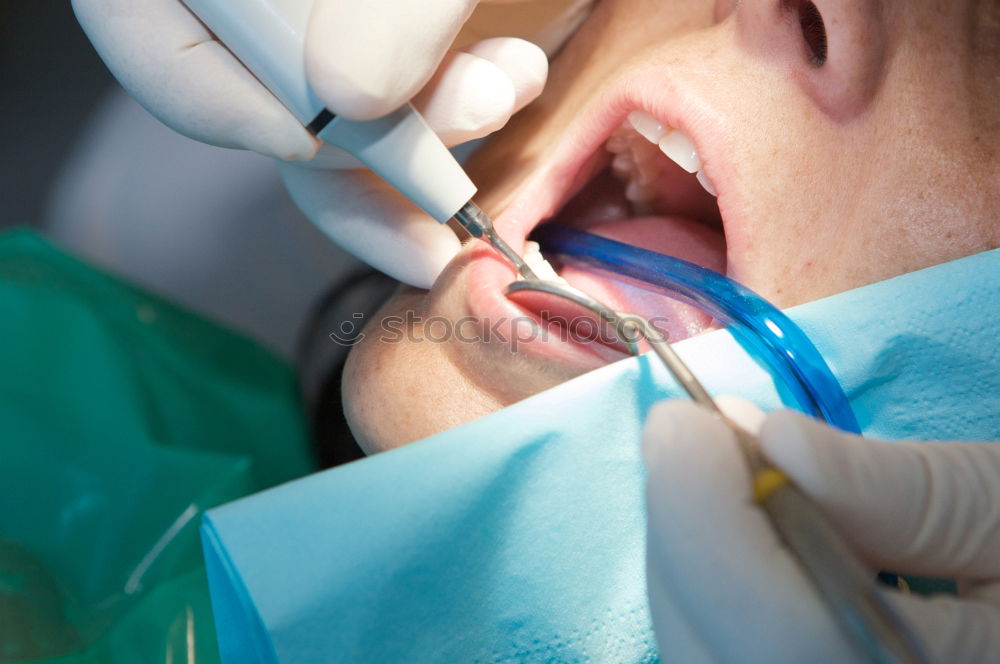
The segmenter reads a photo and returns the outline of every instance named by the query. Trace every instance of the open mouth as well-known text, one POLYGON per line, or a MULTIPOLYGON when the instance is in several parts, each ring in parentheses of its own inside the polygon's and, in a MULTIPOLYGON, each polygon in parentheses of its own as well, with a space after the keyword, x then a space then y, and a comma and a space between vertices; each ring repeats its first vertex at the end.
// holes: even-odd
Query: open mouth
MULTIPOLYGON (((530 232, 540 224, 559 223, 623 243, 683 259, 721 273, 727 272, 727 246, 724 225, 710 168, 694 140, 683 130, 675 128, 645 110, 623 111, 611 118, 604 130, 587 140, 576 140, 576 154, 563 154, 562 164, 541 170, 497 219, 498 230, 514 248, 531 253, 530 232)), ((655 319, 657 328, 673 343, 711 328, 713 319, 662 291, 611 273, 545 256, 564 280, 616 310, 655 319)), ((575 316, 557 296, 525 292, 509 298, 502 293, 514 277, 513 270, 486 246, 475 250, 469 296, 470 310, 481 316, 494 317, 515 311, 532 316, 541 328, 565 327, 575 316)), ((521 346, 575 364, 593 365, 622 357, 622 345, 604 335, 587 336, 574 333, 548 336, 540 343, 521 346)))

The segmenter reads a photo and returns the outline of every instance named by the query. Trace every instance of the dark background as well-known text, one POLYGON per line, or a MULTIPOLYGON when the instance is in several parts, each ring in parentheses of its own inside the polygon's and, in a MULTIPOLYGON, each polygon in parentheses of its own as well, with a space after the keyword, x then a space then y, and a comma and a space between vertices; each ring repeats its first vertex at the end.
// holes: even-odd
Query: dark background
POLYGON ((68 0, 0 0, 0 227, 16 224, 37 225, 41 220, 49 187, 78 133, 90 117, 99 98, 116 83, 94 51, 75 18, 68 0))

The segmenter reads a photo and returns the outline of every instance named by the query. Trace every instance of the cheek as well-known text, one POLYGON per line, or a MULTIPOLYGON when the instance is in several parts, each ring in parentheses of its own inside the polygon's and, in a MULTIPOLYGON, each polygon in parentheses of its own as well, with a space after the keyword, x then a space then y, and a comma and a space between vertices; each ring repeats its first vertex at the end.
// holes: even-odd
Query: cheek
POLYGON ((370 454, 405 445, 494 412, 517 399, 504 397, 503 372, 494 371, 492 356, 478 345, 438 338, 440 329, 429 329, 423 322, 451 320, 455 318, 439 311, 426 309, 428 301, 437 301, 420 292, 398 295, 383 307, 365 330, 365 338, 353 348, 346 364, 343 378, 344 412, 353 434, 363 450, 370 454), (483 376, 494 376, 489 385, 482 384, 483 376))
POLYGON ((775 134, 774 143, 745 161, 759 165, 750 176, 756 180, 748 189, 747 223, 743 233, 744 244, 740 249, 745 257, 743 274, 732 275, 782 308, 823 297, 874 280, 859 276, 877 262, 884 242, 882 220, 873 213, 881 204, 871 205, 879 196, 873 183, 880 175, 878 167, 863 158, 865 150, 857 148, 843 136, 823 130, 810 131, 800 124, 797 131, 775 134), (792 137, 803 131, 798 142, 792 137))
POLYGON ((396 296, 384 307, 365 331, 366 337, 353 348, 346 364, 343 378, 344 412, 353 434, 364 451, 371 454, 407 444, 492 412, 499 406, 467 387, 462 377, 447 360, 443 345, 420 340, 423 334, 408 312, 416 310, 422 297, 396 296))
POLYGON ((834 123, 788 78, 744 59, 741 67, 724 68, 740 75, 700 85, 713 109, 726 109, 720 116, 726 139, 726 151, 733 167, 731 183, 737 195, 729 207, 739 222, 727 228, 730 255, 740 257, 731 275, 780 306, 791 306, 874 280, 860 276, 880 261, 885 220, 874 214, 882 197, 875 184, 884 178, 884 166, 873 152, 883 139, 869 122, 834 123))

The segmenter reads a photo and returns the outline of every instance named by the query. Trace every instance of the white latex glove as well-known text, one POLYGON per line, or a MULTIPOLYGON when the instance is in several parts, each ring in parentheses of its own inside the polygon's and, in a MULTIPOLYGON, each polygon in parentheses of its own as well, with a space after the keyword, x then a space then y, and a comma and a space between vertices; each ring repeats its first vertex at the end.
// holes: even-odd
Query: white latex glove
MULTIPOLYGON (((647 577, 650 607, 663 661, 695 662, 859 662, 811 586, 752 499, 748 470, 730 430, 702 409, 686 401, 657 404, 646 423, 643 451, 648 471, 647 498, 648 518, 647 577)), ((959 596, 921 597, 885 589, 888 596, 922 640, 936 662, 982 662, 996 660, 1000 644, 1000 445, 989 443, 891 443, 848 436, 802 416, 784 411, 765 416, 745 401, 725 399, 724 411, 751 431, 759 431, 764 452, 825 509, 840 530, 873 569, 959 580, 959 596)))
MULTIPOLYGON (((313 89, 331 111, 352 119, 376 118, 412 99, 433 128, 451 145, 485 135, 504 125, 511 115, 539 94, 547 74, 547 59, 539 48, 520 39, 502 38, 483 41, 461 52, 448 51, 478 0, 397 0, 374 2, 351 0, 316 0, 305 43, 306 68, 313 89)), ((75 13, 95 48, 126 90, 150 112, 174 130, 200 141, 226 147, 244 148, 289 161, 312 161, 320 145, 279 101, 248 72, 178 0, 72 0, 75 13)), ((335 241, 376 267, 410 284, 428 287, 460 245, 453 232, 417 211, 398 196, 369 195, 382 187, 357 173, 311 172, 303 168, 284 167, 283 176, 296 201, 335 241)), ((590 0, 532 0, 566 7, 548 17, 574 27, 590 0)), ((316 161, 319 168, 358 168, 356 162, 331 153, 316 161)))

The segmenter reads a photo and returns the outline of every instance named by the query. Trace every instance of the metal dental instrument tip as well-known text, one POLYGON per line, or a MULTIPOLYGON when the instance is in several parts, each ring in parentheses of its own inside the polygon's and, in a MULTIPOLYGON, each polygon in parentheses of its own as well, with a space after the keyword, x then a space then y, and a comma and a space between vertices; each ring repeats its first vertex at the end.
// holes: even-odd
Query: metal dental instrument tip
POLYGON ((473 237, 483 239, 489 243, 510 262, 525 279, 538 281, 538 277, 530 267, 495 231, 492 220, 473 202, 469 201, 455 214, 455 218, 473 237))

